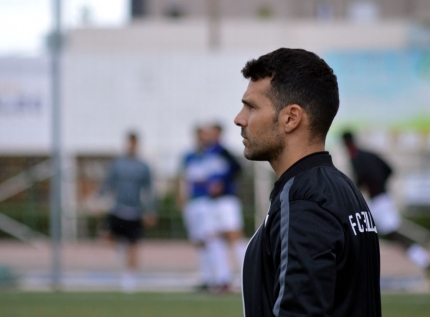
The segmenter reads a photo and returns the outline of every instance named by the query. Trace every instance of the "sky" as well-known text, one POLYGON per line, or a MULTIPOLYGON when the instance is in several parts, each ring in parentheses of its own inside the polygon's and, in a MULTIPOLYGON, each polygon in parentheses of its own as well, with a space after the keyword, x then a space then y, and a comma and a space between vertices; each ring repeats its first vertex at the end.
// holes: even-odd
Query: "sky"
MULTIPOLYGON (((44 51, 44 38, 52 26, 52 20, 53 4, 55 0, 0 0, 0 56, 21 55, 37 55, 44 51)), ((63 12, 62 16, 64 28, 66 30, 82 26, 82 8, 89 8, 89 19, 92 26, 121 26, 127 22, 128 8, 128 0, 62 0, 63 12)))

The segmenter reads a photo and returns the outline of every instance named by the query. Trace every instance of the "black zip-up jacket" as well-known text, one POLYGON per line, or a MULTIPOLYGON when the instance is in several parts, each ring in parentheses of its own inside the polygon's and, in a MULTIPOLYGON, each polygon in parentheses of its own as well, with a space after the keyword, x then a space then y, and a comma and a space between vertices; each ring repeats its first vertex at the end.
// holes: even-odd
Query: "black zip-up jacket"
POLYGON ((242 279, 244 312, 245 317, 306 317, 314 316, 329 317, 368 317, 381 316, 380 289, 380 267, 379 244, 375 225, 366 203, 359 191, 351 180, 335 168, 328 152, 318 152, 301 159, 288 169, 276 182, 270 198, 271 204, 266 218, 249 243, 245 256, 242 279))

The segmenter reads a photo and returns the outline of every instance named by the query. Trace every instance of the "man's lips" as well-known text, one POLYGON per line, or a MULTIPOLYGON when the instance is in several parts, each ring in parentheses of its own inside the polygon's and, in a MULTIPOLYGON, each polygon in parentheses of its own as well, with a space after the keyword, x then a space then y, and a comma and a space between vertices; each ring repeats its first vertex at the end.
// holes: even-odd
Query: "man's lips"
POLYGON ((247 142, 247 138, 243 135, 242 136, 243 139, 242 142, 245 146, 245 142, 247 142))
POLYGON ((243 137, 242 143, 245 147, 247 142, 248 142, 247 137, 247 136, 244 130, 242 129, 241 133, 242 139, 243 137))

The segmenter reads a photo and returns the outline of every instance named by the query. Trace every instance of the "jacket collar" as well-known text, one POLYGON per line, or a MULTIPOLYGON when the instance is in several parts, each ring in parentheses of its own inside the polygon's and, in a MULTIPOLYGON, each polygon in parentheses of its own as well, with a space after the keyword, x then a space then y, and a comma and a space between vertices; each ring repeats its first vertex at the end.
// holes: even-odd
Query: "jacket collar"
POLYGON ((275 183, 272 191, 270 197, 271 201, 281 191, 288 180, 303 172, 307 170, 315 167, 322 166, 334 167, 331 156, 326 150, 321 152, 316 152, 308 155, 300 159, 287 169, 275 183))

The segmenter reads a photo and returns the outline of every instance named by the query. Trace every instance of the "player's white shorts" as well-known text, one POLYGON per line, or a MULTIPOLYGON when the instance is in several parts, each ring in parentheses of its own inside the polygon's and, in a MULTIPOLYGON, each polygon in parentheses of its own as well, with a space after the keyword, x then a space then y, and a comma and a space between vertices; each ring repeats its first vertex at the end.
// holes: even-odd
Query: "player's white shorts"
POLYGON ((369 206, 371 212, 377 228, 378 234, 384 235, 397 230, 400 226, 401 222, 401 218, 394 204, 394 200, 386 192, 375 197, 370 201, 369 206))
POLYGON ((214 232, 214 226, 210 217, 211 209, 212 204, 210 199, 205 197, 200 197, 192 200, 188 202, 183 211, 183 215, 185 226, 187 230, 190 241, 194 242, 198 242, 205 241, 209 235, 214 232))
POLYGON ((211 214, 213 223, 217 232, 237 231, 243 229, 243 223, 240 200, 235 196, 229 195, 227 196, 223 196, 218 198, 212 199, 213 213, 211 214))

